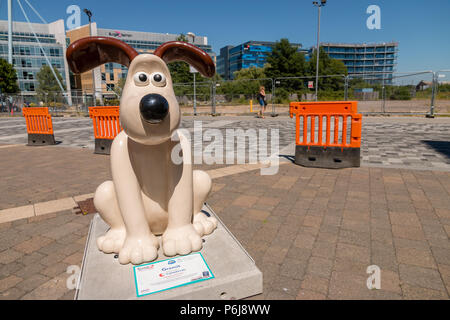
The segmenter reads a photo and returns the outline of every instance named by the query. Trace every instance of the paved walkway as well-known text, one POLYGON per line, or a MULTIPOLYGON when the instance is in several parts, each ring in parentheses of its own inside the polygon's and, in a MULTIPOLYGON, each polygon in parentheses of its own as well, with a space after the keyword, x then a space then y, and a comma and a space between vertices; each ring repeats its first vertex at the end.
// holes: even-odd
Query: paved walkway
MULTIPOLYGON (((248 251, 264 274, 264 294, 254 298, 269 299, 448 299, 450 288, 450 172, 397 170, 378 168, 364 168, 337 170, 309 169, 290 164, 281 165, 279 174, 272 176, 260 176, 259 169, 214 179, 214 189, 208 201, 220 217, 248 251), (375 264, 381 268, 381 290, 367 290, 367 266, 375 264)), ((80 265, 89 222, 92 215, 83 216, 64 211, 0 224, 0 299, 33 298, 65 299, 73 297, 74 291, 66 288, 67 272, 68 265, 80 265)))
MULTIPOLYGON (((397 169, 381 164, 363 162, 362 168, 335 170, 305 168, 291 164, 282 164, 277 175, 263 177, 255 167, 197 166, 210 172, 213 179, 213 190, 208 202, 254 259, 264 275, 264 294, 254 298, 269 299, 449 299, 450 283, 450 170, 437 166, 415 165, 423 170, 410 170, 406 164, 397 169), (381 270, 381 290, 367 290, 366 283, 368 276, 366 270, 369 265, 378 265, 381 270)), ((67 266, 80 265, 91 215, 75 215, 69 210, 44 214, 43 206, 34 205, 41 215, 0 224, 0 299, 72 299, 75 291, 67 289, 67 266)), ((99 184, 110 177, 108 156, 94 155, 92 150, 61 145, 56 147, 26 147, 22 145, 7 145, 15 141, 0 140, 0 168, 2 172, 0 183, 0 210, 52 200, 92 193, 99 184)), ((390 119, 367 118, 366 124, 372 124, 375 132, 380 125, 392 132, 374 137, 383 145, 397 134, 400 138, 411 137, 410 144, 427 145, 416 141, 429 139, 446 143, 448 132, 443 132, 450 122, 440 119, 432 124, 424 119, 403 119, 404 123, 390 119), (417 129, 424 131, 418 135, 408 129, 413 120, 417 129)), ((235 118, 218 119, 232 121, 213 124, 216 128, 256 126, 275 126, 282 128, 290 119, 273 119, 263 122, 235 118)), ((449 158, 431 148, 441 164, 449 158)), ((393 159, 405 157, 398 149, 393 159)))
MULTIPOLYGON (((361 154, 363 165, 380 167, 443 170, 450 171, 450 118, 443 118, 427 119, 423 117, 363 117, 361 154)), ((245 116, 226 116, 213 118, 209 117, 183 117, 181 127, 193 129, 194 121, 202 121, 203 131, 209 128, 219 129, 224 135, 226 129, 279 129, 279 148, 287 147, 295 138, 295 120, 288 117, 281 117, 261 119, 245 116)), ((91 118, 54 118, 53 121, 56 140, 62 142, 58 146, 62 147, 66 146, 94 149, 94 141, 91 118)), ((0 144, 24 144, 27 140, 24 118, 0 118, 0 144)), ((204 148, 210 143, 204 142, 202 147, 204 148)), ((196 140, 197 145, 201 142, 196 140)))

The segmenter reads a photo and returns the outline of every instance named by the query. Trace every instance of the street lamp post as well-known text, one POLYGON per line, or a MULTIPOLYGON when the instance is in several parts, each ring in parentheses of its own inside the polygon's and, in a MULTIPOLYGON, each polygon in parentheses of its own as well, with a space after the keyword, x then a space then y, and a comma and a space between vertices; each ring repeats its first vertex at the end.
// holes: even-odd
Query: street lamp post
POLYGON ((8 63, 13 64, 13 43, 12 30, 13 26, 12 15, 12 0, 8 0, 8 46, 8 63))
MULTIPOLYGON (((93 86, 92 84, 93 90, 93 102, 94 108, 96 105, 96 96, 95 77, 95 67, 92 71, 92 76, 93 86)), ((83 11, 88 17, 89 23, 89 35, 92 36, 92 32, 91 23, 92 12, 89 10, 85 8, 83 11)))
POLYGON ((318 84, 319 72, 319 68, 320 40, 320 21, 321 7, 325 5, 327 0, 321 0, 319 4, 319 1, 313 1, 313 5, 317 6, 318 8, 318 27, 317 38, 316 57, 316 80, 315 91, 316 101, 318 101, 318 84))
MULTIPOLYGON (((194 79, 193 86, 194 92, 193 101, 194 116, 198 115, 197 114, 196 97, 196 72, 193 72, 193 81, 194 79)), ((188 36, 192 37, 192 44, 194 44, 195 40, 195 34, 191 32, 188 32, 187 35, 188 36)), ((193 70, 192 67, 191 70, 193 70)))

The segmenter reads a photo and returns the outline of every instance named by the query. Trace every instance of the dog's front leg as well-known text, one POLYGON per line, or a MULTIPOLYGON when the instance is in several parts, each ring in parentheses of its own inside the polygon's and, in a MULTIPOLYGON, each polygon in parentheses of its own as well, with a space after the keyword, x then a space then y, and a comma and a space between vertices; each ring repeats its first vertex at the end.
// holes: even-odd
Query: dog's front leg
POLYGON ((182 134, 178 132, 181 148, 183 155, 183 165, 171 165, 172 169, 169 170, 171 177, 171 195, 168 205, 168 226, 162 237, 162 244, 165 255, 170 256, 178 254, 184 255, 194 251, 199 251, 202 247, 202 241, 199 235, 196 231, 192 223, 193 209, 193 176, 191 152, 191 148, 189 140, 182 134))
POLYGON ((157 256, 157 249, 159 245, 157 238, 152 234, 147 220, 145 214, 142 197, 141 189, 134 171, 131 164, 128 149, 128 137, 122 132, 114 141, 111 150, 111 164, 113 181, 116 191, 119 206, 126 229, 126 238, 123 246, 119 253, 119 263, 124 264, 130 263, 137 264, 154 260, 157 256))

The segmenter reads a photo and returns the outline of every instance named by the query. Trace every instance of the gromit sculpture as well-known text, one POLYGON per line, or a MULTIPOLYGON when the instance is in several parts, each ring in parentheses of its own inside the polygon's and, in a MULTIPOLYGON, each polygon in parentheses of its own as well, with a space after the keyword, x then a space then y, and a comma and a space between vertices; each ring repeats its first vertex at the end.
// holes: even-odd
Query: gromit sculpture
POLYGON ((123 129, 112 142, 110 158, 112 174, 112 181, 106 181, 97 188, 94 198, 94 205, 105 222, 110 225, 109 232, 97 239, 97 247, 105 253, 118 253, 120 264, 139 264, 157 259, 159 244, 157 235, 161 235, 163 253, 168 256, 189 254, 202 248, 202 236, 211 233, 217 226, 217 220, 201 212, 203 204, 211 189, 211 179, 206 172, 192 169, 190 141, 178 130, 181 114, 173 89, 171 76, 166 63, 177 60, 184 61, 190 64, 206 77, 212 77, 215 72, 214 63, 208 54, 195 46, 184 42, 175 41, 162 44, 153 54, 140 54, 126 43, 117 39, 105 37, 87 37, 71 43, 67 51, 67 60, 73 73, 82 73, 108 62, 119 63, 128 67, 128 74, 120 102, 120 123, 123 129), (176 146, 180 150, 179 154, 183 161, 179 163, 172 161, 171 154, 176 146))

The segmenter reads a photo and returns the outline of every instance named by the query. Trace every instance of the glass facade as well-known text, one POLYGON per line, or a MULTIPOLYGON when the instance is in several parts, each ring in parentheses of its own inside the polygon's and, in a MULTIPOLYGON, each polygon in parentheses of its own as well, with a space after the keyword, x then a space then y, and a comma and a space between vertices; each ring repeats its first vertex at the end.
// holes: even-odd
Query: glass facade
MULTIPOLYGON (((13 32, 13 63, 18 77, 20 89, 24 95, 35 93, 38 83, 36 75, 40 71, 41 67, 48 64, 44 56, 44 52, 49 59, 51 64, 58 70, 61 75, 64 85, 66 85, 65 76, 63 46, 56 41, 54 35, 50 34, 36 34, 44 50, 43 52, 39 46, 36 39, 32 33, 20 32, 13 32)), ((0 30, 0 57, 8 61, 8 41, 7 32, 0 30)))
POLYGON ((230 77, 230 68, 229 53, 233 46, 227 46, 220 49, 220 54, 217 58, 217 62, 216 71, 223 79, 229 79, 230 77))
MULTIPOLYGON (((156 49, 162 44, 165 42, 163 41, 154 41, 134 40, 123 39, 123 38, 119 40, 121 40, 127 43, 140 53, 144 53, 149 51, 153 52, 156 49)), ((211 45, 203 45, 195 44, 195 45, 211 55, 213 54, 211 45)))
POLYGON ((322 43, 321 45, 331 58, 341 60, 347 67, 348 72, 350 76, 363 78, 370 82, 380 82, 384 80, 387 84, 392 83, 392 77, 395 70, 396 62, 397 61, 398 43, 393 42, 391 43, 385 43, 368 45, 362 44, 344 44, 322 43))
MULTIPOLYGON (((265 42, 249 41, 236 46, 230 46, 222 48, 219 56, 217 60, 217 71, 220 76, 225 79, 233 79, 233 73, 242 69, 253 67, 264 67, 267 57, 272 51, 272 49, 276 43, 274 42, 265 42)), ((301 51, 301 44, 292 44, 297 50, 301 51)))

